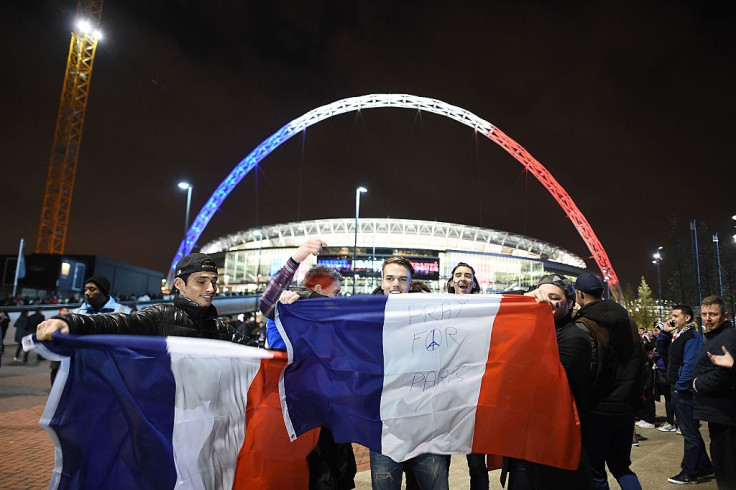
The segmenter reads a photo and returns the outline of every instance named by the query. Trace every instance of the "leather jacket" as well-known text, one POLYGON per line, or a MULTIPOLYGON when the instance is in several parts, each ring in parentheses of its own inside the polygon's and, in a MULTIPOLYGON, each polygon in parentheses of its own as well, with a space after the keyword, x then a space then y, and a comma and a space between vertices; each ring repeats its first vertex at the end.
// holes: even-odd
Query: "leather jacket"
POLYGON ((114 313, 95 315, 64 314, 53 317, 64 321, 69 325, 69 334, 107 334, 193 337, 223 340, 257 347, 257 342, 235 330, 222 319, 217 317, 217 311, 214 306, 204 307, 180 295, 176 295, 172 304, 155 304, 130 314, 114 313))

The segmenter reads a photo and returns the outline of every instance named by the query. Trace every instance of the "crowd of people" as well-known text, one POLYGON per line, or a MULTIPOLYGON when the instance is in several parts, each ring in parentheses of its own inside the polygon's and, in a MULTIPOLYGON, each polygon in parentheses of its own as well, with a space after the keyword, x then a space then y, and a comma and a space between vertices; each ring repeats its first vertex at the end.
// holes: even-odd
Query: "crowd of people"
MULTIPOLYGON (((578 410, 582 441, 579 467, 573 472, 518 459, 504 458, 501 478, 512 489, 575 488, 608 488, 606 467, 624 490, 641 488, 637 475, 629 468, 634 428, 655 429, 652 407, 656 396, 669 396, 667 423, 657 429, 668 432, 682 430, 684 453, 679 474, 669 478, 671 484, 695 483, 714 476, 720 488, 736 488, 736 470, 733 465, 736 442, 736 395, 732 353, 736 351, 736 330, 726 318, 725 304, 719 297, 704 298, 701 308, 705 334, 695 324, 692 309, 681 304, 673 308, 671 320, 650 332, 640 331, 625 309, 615 301, 603 298, 604 285, 597 276, 585 272, 574 283, 562 275, 544 275, 528 296, 551 305, 560 359, 578 410), (698 430, 698 420, 707 421, 711 439, 710 458, 698 430)), ((301 244, 269 283, 258 306, 268 321, 266 327, 249 321, 239 324, 231 318, 220 318, 212 302, 217 292, 218 275, 216 263, 205 254, 189 254, 176 265, 174 286, 176 293, 172 304, 155 304, 133 313, 127 312, 107 294, 110 284, 93 277, 85 283, 85 303, 74 312, 64 313, 38 324, 36 332, 39 340, 50 340, 54 332, 80 334, 121 333, 143 335, 173 335, 217 339, 280 350, 286 349, 273 320, 277 302, 287 304, 306 299, 338 296, 343 282, 336 270, 318 264, 307 271, 303 287, 290 286, 297 268, 309 255, 318 255, 327 243, 315 238, 301 244)), ((422 454, 400 463, 377 451, 370 451, 371 480, 374 489, 399 489, 405 477, 407 488, 448 489, 450 457, 442 454, 422 454)), ((317 446, 307 459, 310 470, 310 488, 353 489, 356 466, 351 444, 335 442, 328 430, 322 430, 317 446)), ((397 255, 383 262, 381 285, 373 293, 382 295, 429 292, 427 286, 412 280, 415 272, 410 261, 397 255)), ((473 294, 479 292, 474 269, 467 263, 458 263, 445 287, 452 294, 473 294)), ((467 460, 472 489, 489 487, 487 455, 469 453, 467 460)))

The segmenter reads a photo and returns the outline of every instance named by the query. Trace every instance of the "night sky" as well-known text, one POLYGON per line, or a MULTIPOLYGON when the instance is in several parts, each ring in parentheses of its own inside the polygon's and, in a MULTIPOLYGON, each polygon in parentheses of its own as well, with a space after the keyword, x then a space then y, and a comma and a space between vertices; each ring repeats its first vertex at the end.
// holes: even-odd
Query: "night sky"
MULTIPOLYGON (((637 284, 641 275, 657 281, 651 255, 662 242, 668 217, 702 222, 722 236, 722 247, 733 247, 734 131, 736 127, 736 5, 732 2, 553 2, 279 1, 106 0, 102 16, 103 38, 96 55, 65 250, 68 254, 96 254, 165 272, 183 236, 186 194, 175 186, 180 179, 193 182, 192 219, 222 180, 242 158, 283 125, 314 108, 347 97, 378 93, 402 93, 435 98, 468 110, 495 125, 526 148, 562 184, 593 227, 622 282, 637 284)), ((231 193, 200 238, 200 245, 240 228, 309 219, 354 216, 355 187, 363 184, 370 191, 361 198, 361 216, 437 220, 522 233, 558 245, 586 258, 591 256, 579 234, 547 191, 511 155, 470 129, 441 116, 404 109, 369 109, 323 121, 277 149, 231 193)), ((0 253, 15 253, 21 237, 34 249, 76 2, 7 0, 0 4, 5 60, 0 80, 2 189, 0 193, 0 253)))

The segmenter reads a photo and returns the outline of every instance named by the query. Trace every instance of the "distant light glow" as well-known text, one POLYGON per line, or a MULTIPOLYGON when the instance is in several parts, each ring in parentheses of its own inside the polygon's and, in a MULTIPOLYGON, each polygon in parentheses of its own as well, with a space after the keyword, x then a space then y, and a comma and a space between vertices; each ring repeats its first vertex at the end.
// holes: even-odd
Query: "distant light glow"
POLYGON ((191 186, 188 182, 182 181, 177 184, 180 189, 184 190, 188 190, 191 186))

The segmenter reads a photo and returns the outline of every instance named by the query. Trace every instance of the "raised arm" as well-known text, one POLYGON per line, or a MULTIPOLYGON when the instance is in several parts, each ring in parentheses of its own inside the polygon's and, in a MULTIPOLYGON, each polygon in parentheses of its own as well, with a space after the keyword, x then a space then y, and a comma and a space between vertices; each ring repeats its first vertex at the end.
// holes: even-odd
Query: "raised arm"
POLYGON ((317 237, 306 241, 301 245, 297 249, 280 270, 270 281, 259 302, 259 308, 265 317, 273 319, 276 305, 283 292, 287 289, 300 263, 306 259, 309 255, 318 255, 327 243, 317 237))

